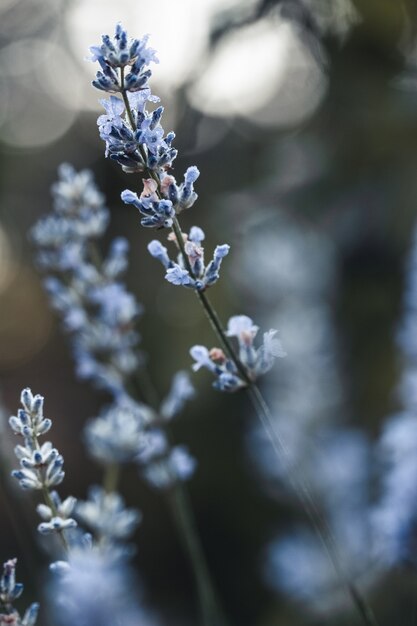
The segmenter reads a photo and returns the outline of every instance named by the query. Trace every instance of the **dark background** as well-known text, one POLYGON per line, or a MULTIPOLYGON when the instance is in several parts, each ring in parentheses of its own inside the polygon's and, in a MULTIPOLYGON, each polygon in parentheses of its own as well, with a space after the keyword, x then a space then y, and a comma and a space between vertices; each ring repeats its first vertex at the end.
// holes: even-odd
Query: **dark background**
MULTIPOLYGON (((226 12, 213 5, 205 57, 196 59, 186 78, 166 91, 157 80, 153 90, 164 97, 169 123, 176 131, 179 154, 175 169, 179 178, 188 165, 197 163, 202 175, 198 182, 199 202, 182 219, 184 229, 198 222, 207 232, 208 246, 230 241, 238 258, 253 212, 283 210, 299 227, 317 230, 334 243, 338 281, 333 310, 343 349, 341 356, 347 392, 346 408, 353 421, 377 437, 383 418, 396 407, 394 390, 400 367, 393 337, 401 309, 404 260, 416 214, 417 160, 417 92, 413 87, 413 56, 416 21, 414 2, 355 0, 356 19, 345 24, 332 2, 264 1, 231 6, 226 12), (289 22, 303 52, 295 67, 288 58, 283 80, 246 113, 229 109, 211 114, 189 95, 223 45, 253 22, 280 28, 283 20, 289 22), (312 66, 317 77, 317 87, 298 88, 311 72, 303 70, 303 57, 307 68, 312 66), (296 102, 299 115, 289 114, 296 102)), ((107 241, 116 234, 130 238, 131 264, 126 283, 146 308, 140 323, 143 347, 149 354, 149 370, 161 395, 167 391, 173 371, 189 367, 188 347, 195 343, 213 343, 211 333, 192 293, 163 284, 161 271, 145 250, 151 233, 140 228, 136 211, 120 203, 120 191, 134 183, 114 163, 105 160, 96 125, 97 112, 88 110, 98 94, 87 95, 90 80, 71 44, 77 37, 74 20, 66 20, 75 5, 57 0, 53 10, 48 2, 8 0, 0 5, 0 361, 1 391, 6 414, 16 410, 21 389, 26 386, 46 396, 46 414, 54 420, 52 439, 66 459, 66 480, 60 492, 85 497, 87 485, 100 480, 100 469, 87 459, 81 437, 82 426, 109 398, 75 379, 69 348, 43 293, 27 232, 36 219, 50 209, 49 187, 55 179, 57 165, 63 161, 93 169, 113 215, 107 241), (60 60, 46 55, 36 68, 30 58, 34 37, 62 48, 65 95, 60 101, 43 78, 44 67, 60 60), (73 76, 82 94, 76 107, 70 96, 73 76), (12 48, 23 41, 27 48, 12 48)), ((211 389, 208 375, 195 378, 200 395, 174 425, 176 441, 186 443, 200 464, 189 488, 202 540, 223 602, 234 624, 254 626, 324 623, 268 590, 262 580, 260 560, 267 539, 286 519, 285 506, 267 497, 245 450, 245 432, 254 418, 244 396, 221 395, 211 389)), ((137 479, 134 469, 125 471, 122 482, 128 504, 137 504, 145 516, 137 534, 138 562, 146 600, 164 616, 163 623, 195 623, 192 580, 164 501, 137 479)), ((3 560, 18 555, 20 579, 28 586, 27 599, 36 593, 47 558, 36 549, 35 519, 30 494, 3 495, 11 487, 3 474, 0 525, 0 555, 3 560)), ((411 624, 415 578, 398 572, 370 595, 381 624, 411 624)), ((223 278, 210 294, 223 319, 240 312, 256 314, 256 301, 238 288, 225 261, 223 278)), ((120 3, 120 18, 133 36, 141 36, 144 27, 129 18, 130 4, 120 3)), ((281 61, 249 44, 253 49, 257 74, 281 61)), ((165 3, 143 2, 143 12, 154 17, 156 31, 165 3)), ((3 448, 11 450, 13 441, 4 433, 3 448)), ((247 84, 256 83, 252 68, 248 68, 247 84)), ((104 29, 113 30, 113 16, 106 23, 103 9, 104 29)), ((182 33, 192 29, 192 14, 182 33)), ((346 623, 357 623, 347 613, 346 623)))

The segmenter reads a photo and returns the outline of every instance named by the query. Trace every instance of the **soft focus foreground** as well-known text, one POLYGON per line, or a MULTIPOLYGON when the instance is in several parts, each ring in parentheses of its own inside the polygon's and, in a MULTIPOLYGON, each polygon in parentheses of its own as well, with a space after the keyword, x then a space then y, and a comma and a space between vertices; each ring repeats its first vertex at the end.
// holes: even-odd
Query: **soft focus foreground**
MULTIPOLYGON (((372 606, 380 624, 412 623, 415 610, 417 443, 415 377, 417 312, 415 219, 417 88, 414 77, 416 16, 412 3, 287 0, 181 2, 129 0, 125 4, 4 0, 0 8, 0 197, 0 334, 2 383, 1 560, 5 565, 0 597, 4 623, 34 624, 39 600, 44 623, 78 624, 82 605, 84 623, 111 624, 113 611, 122 624, 195 624, 199 621, 194 579, 164 495, 186 479, 198 534, 228 622, 247 626, 361 623, 301 508, 243 390, 246 383, 225 357, 191 291, 210 287, 210 296, 250 377, 258 379, 287 448, 292 470, 308 477, 311 493, 337 544, 343 568, 372 606), (164 104, 164 129, 175 131, 175 184, 168 199, 157 198, 151 182, 143 201, 139 176, 127 176, 113 160, 103 158, 104 146, 97 133, 100 94, 89 85, 95 74, 93 65, 83 61, 102 33, 113 35, 116 22, 126 25, 132 38, 150 32, 149 46, 156 49, 159 64, 152 64, 152 90, 164 104), (80 215, 58 195, 74 180, 74 171, 65 165, 53 193, 56 211, 68 221, 32 226, 53 207, 49 190, 63 161, 94 172, 95 183, 82 173, 89 213, 80 215), (36 444, 32 432, 48 428, 34 396, 22 395, 23 406, 10 426, 24 439, 16 451, 21 466, 9 481, 15 441, 6 423, 27 386, 46 397, 46 415, 53 416, 52 444, 36 444), (175 206, 180 215, 193 272, 176 260, 174 243, 165 230, 150 232, 139 225, 171 227, 175 206), (58 498, 65 456, 64 492, 79 498, 74 516, 98 541, 93 544, 73 526, 74 498, 58 498), (152 383, 148 405, 135 400, 144 369, 152 383), (42 505, 16 489, 18 481, 24 488, 49 494, 50 502, 42 505), (26 597, 9 581, 16 555, 26 597), (193 364, 211 371, 187 378, 193 364), (66 541, 73 548, 67 564, 61 563, 66 541), (50 560, 57 562, 53 580, 47 572, 50 560), (47 274, 48 297, 43 294, 42 273, 47 274), (278 327, 281 344, 267 331, 278 327), (30 413, 35 431, 26 431, 30 413), (200 251, 205 236, 206 263, 200 251), (36 538, 36 526, 47 537, 36 538)), ((123 110, 115 103, 98 122, 109 153, 113 150, 109 126, 123 110)), ((140 140, 149 146, 166 140, 149 123, 140 140)), ((147 160, 148 169, 164 167, 164 161, 147 160)))

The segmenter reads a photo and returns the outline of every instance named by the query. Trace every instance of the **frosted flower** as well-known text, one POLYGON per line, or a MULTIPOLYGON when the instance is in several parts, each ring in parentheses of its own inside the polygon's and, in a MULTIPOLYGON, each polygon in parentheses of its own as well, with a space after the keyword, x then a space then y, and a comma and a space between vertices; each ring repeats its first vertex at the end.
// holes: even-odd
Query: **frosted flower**
POLYGON ((45 521, 38 526, 38 531, 43 534, 53 533, 76 527, 76 522, 70 516, 75 504, 75 499, 71 497, 61 502, 58 493, 49 490, 63 481, 65 474, 63 470, 64 459, 57 449, 53 447, 51 442, 46 442, 40 445, 37 439, 51 428, 51 420, 44 419, 43 412, 44 398, 38 394, 34 396, 28 387, 21 392, 21 401, 23 408, 19 410, 17 416, 12 416, 9 421, 12 430, 17 434, 23 437, 23 445, 15 446, 15 454, 20 463, 21 469, 12 471, 12 476, 18 480, 20 485, 24 489, 36 490, 48 493, 49 505, 39 505, 38 512, 45 521))
POLYGON ((170 392, 163 402, 160 409, 161 416, 168 420, 172 419, 176 415, 182 410, 186 402, 195 396, 195 391, 188 373, 183 371, 180 371, 174 376, 170 392))
POLYGON ((123 499, 118 493, 108 493, 101 487, 96 486, 89 489, 89 500, 82 502, 78 502, 76 512, 78 518, 89 528, 96 534, 99 540, 110 543, 127 539, 133 533, 141 518, 140 514, 137 510, 131 509, 126 509, 123 499))
MULTIPOLYGON (((93 246, 94 239, 103 234, 108 224, 108 212, 104 205, 104 199, 95 186, 91 173, 87 171, 77 173, 69 164, 59 167, 59 181, 53 186, 54 206, 52 214, 39 221, 32 230, 32 236, 39 249, 38 260, 43 270, 49 273, 44 283, 52 304, 62 317, 64 328, 71 336, 73 352, 76 360, 76 371, 79 377, 92 380, 96 386, 104 388, 116 397, 124 396, 126 381, 141 363, 141 356, 137 349, 139 336, 134 327, 136 321, 142 309, 132 294, 128 293, 120 279, 127 266, 128 242, 122 238, 116 238, 111 244, 107 256, 102 260, 93 246)), ((108 116, 120 110, 113 100, 108 109, 108 116)))
POLYGON ((372 515, 373 527, 378 557, 390 566, 401 561, 415 561, 413 544, 414 546, 417 517, 417 420, 415 415, 405 413, 392 418, 385 426, 378 446, 378 456, 383 472, 381 498, 374 508, 372 515))
POLYGON ((97 72, 93 85, 98 89, 110 92, 121 92, 121 82, 117 70, 129 66, 130 71, 124 79, 124 84, 127 89, 133 92, 144 88, 151 74, 150 70, 144 69, 152 62, 158 62, 154 50, 147 47, 148 36, 144 36, 141 40, 135 39, 128 39, 126 31, 122 28, 121 24, 117 24, 114 37, 107 35, 102 35, 102 44, 98 46, 92 46, 90 49, 92 62, 98 61, 102 69, 97 72))
POLYGON ((137 208, 144 216, 141 220, 141 224, 146 227, 164 228, 168 228, 172 226, 173 221, 172 219, 175 213, 171 200, 160 200, 157 198, 142 196, 140 198, 134 193, 128 190, 122 191, 121 198, 125 204, 131 204, 137 208))
MULTIPOLYGON (((166 248, 156 240, 151 241, 148 245, 148 250, 153 257, 160 261, 166 270, 165 279, 172 284, 185 286, 191 288, 202 291, 214 284, 219 278, 220 267, 223 259, 229 253, 230 247, 228 244, 223 244, 216 247, 212 259, 206 266, 204 260, 204 249, 201 244, 205 237, 204 233, 200 227, 193 226, 188 235, 183 234, 185 251, 192 271, 192 276, 185 266, 182 254, 178 254, 176 262, 171 260, 168 255, 166 248)), ((176 241, 171 235, 168 239, 176 241)))
POLYGON ((189 479, 193 474, 196 467, 196 461, 189 453, 185 446, 177 446, 172 449, 168 455, 163 457, 154 459, 154 461, 144 467, 143 472, 148 482, 158 489, 169 489, 177 481, 184 481, 189 479))
POLYGON ((119 623, 125 626, 147 626, 149 623, 146 616, 137 604, 134 592, 136 584, 133 573, 122 560, 115 561, 112 554, 102 550, 71 550, 67 563, 57 563, 53 568, 53 582, 48 586, 50 590, 50 603, 55 613, 56 621, 64 626, 85 625, 114 626, 119 623))
POLYGON ((152 411, 143 405, 132 402, 126 402, 112 405, 103 410, 99 417, 89 421, 85 429, 86 440, 90 454, 102 463, 124 463, 133 461, 137 455, 147 444, 145 429, 152 419, 152 411))
MULTIPOLYGON (((113 96, 108 100, 100 100, 107 113, 98 117, 97 122, 100 136, 106 144, 106 156, 118 162, 127 173, 147 171, 158 171, 171 166, 177 155, 177 150, 171 146, 176 134, 170 132, 164 135, 164 130, 160 123, 163 107, 159 107, 150 114, 146 109, 146 102, 154 102, 159 99, 152 95, 148 88, 139 94, 129 94, 130 112, 135 124, 133 129, 131 125, 131 119, 127 117, 124 104, 119 98, 113 96)), ((190 197, 183 201, 190 204, 190 197)))
POLYGON ((24 588, 23 584, 16 582, 15 572, 17 559, 10 559, 3 564, 3 571, 0 580, 0 626, 34 626, 37 620, 39 608, 39 603, 32 603, 22 618, 17 610, 13 606, 14 601, 22 595, 24 588))
POLYGON ((175 179, 172 175, 163 175, 161 182, 161 189, 164 195, 170 199, 175 209, 176 213, 180 213, 182 210, 190 208, 198 198, 197 194, 194 190, 194 185, 200 174, 199 169, 195 166, 191 166, 186 171, 184 178, 184 182, 178 185, 175 179))
MULTIPOLYGON (((262 345, 256 349, 254 345, 254 340, 258 332, 258 328, 249 317, 243 315, 230 318, 227 331, 228 336, 237 338, 239 345, 239 359, 251 381, 255 381, 258 377, 271 369, 276 359, 286 355, 281 343, 275 336, 277 331, 271 330, 264 334, 262 345)), ((247 381, 243 379, 234 362, 219 348, 214 348, 210 350, 203 346, 193 346, 189 352, 195 362, 192 366, 195 372, 203 366, 214 374, 216 378, 212 386, 222 391, 229 391, 234 392, 247 385, 247 381)))

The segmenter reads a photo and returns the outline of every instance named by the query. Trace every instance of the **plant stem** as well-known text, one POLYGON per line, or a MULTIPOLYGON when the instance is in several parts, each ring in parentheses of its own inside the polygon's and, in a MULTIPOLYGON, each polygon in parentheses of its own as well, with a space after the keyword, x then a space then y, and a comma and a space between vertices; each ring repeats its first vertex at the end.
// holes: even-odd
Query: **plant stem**
POLYGON ((182 483, 176 481, 167 496, 168 501, 184 548, 192 565, 194 572, 198 572, 196 579, 197 589, 202 615, 202 621, 205 626, 227 626, 227 623, 223 615, 217 599, 217 596, 212 585, 210 575, 196 527, 194 522, 194 518, 188 495, 182 483))
MULTIPOLYGON (((196 521, 187 491, 182 483, 174 476, 172 487, 167 492, 166 499, 169 507, 180 539, 191 566, 197 591, 203 626, 229 626, 223 614, 209 570, 207 562, 196 526, 196 521)), ((152 386, 146 386, 145 389, 153 389, 150 397, 143 393, 143 387, 137 389, 139 394, 146 403, 155 408, 160 403, 152 386)), ((163 426, 169 445, 172 446, 172 435, 168 426, 160 417, 157 422, 163 426)))
POLYGON ((118 485, 120 474, 120 466, 116 463, 112 463, 107 465, 104 472, 103 481, 103 486, 106 493, 112 493, 116 491, 118 485))

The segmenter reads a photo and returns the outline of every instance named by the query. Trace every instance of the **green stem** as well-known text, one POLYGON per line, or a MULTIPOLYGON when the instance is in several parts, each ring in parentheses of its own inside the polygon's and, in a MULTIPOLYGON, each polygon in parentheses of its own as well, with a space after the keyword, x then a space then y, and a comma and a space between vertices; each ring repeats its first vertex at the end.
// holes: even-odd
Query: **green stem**
POLYGON ((199 537, 194 523, 193 514, 188 495, 182 483, 175 482, 171 490, 168 492, 167 497, 176 525, 182 543, 192 565, 193 571, 198 573, 196 580, 197 590, 202 616, 202 623, 206 626, 227 626, 227 622, 221 611, 211 580, 210 575, 199 537))
POLYGON ((109 493, 114 493, 117 489, 118 484, 120 475, 120 466, 116 463, 112 463, 107 465, 104 472, 103 482, 103 486, 106 493, 111 494, 109 493))

